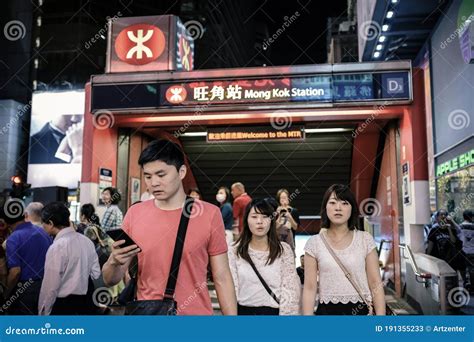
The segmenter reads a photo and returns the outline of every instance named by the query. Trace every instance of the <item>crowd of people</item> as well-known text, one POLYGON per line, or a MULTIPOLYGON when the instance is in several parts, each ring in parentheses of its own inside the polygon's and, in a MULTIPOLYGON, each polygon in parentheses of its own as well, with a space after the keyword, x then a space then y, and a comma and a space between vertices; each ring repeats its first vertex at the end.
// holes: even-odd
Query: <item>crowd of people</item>
POLYGON ((463 286, 468 290, 473 290, 471 279, 471 274, 474 270, 474 234, 473 211, 469 209, 463 210, 463 221, 459 224, 451 217, 445 209, 440 209, 432 215, 432 222, 424 227, 426 242, 426 253, 443 260, 447 262, 458 274, 463 286))
MULTIPOLYGON (((241 182, 218 188, 215 198, 217 206, 202 200, 199 189, 193 189, 186 193, 182 182, 187 172, 183 153, 179 146, 169 141, 158 140, 151 143, 143 150, 138 161, 142 169, 149 196, 131 206, 124 216, 118 205, 122 197, 116 188, 105 188, 100 198, 106 209, 100 220, 93 204, 83 204, 80 210, 80 223, 76 225, 70 220, 70 211, 64 203, 30 203, 19 215, 10 215, 3 207, 0 213, 0 237, 4 239, 0 257, 0 278, 4 301, 0 312, 9 314, 50 315, 98 314, 104 311, 93 298, 97 288, 108 288, 112 298, 127 307, 132 304, 136 311, 125 310, 129 314, 140 314, 143 308, 161 307, 166 299, 176 304, 173 313, 183 315, 212 315, 213 311, 207 285, 211 273, 221 311, 225 315, 384 315, 386 311, 384 289, 380 274, 377 250, 372 236, 359 228, 359 207, 349 187, 341 184, 331 185, 324 195, 321 208, 321 231, 309 239, 300 258, 301 267, 295 268, 295 235, 300 223, 299 211, 290 205, 291 193, 281 188, 274 197, 252 199, 241 182), (124 240, 113 241, 106 233, 120 228, 135 242, 127 246, 124 240)), ((465 221, 459 226, 441 209, 437 214, 428 235, 427 253, 448 261, 452 267, 466 274, 466 265, 461 265, 457 254, 449 250, 450 245, 471 255, 473 232, 472 211, 465 211, 465 221)))

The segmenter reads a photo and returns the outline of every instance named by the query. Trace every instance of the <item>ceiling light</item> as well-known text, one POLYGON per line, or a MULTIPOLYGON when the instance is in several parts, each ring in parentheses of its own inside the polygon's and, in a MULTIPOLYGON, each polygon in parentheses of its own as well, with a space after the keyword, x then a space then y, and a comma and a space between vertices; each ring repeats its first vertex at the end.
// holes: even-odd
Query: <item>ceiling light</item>
POLYGON ((388 31, 389 27, 390 26, 386 24, 382 26, 382 31, 384 32, 388 31))
POLYGON ((386 39, 386 36, 383 36, 383 35, 379 37, 379 42, 383 43, 386 39))
POLYGON ((181 136, 198 137, 203 136, 207 136, 207 132, 186 132, 182 134, 181 135, 181 136))
POLYGON ((374 51, 373 57, 376 58, 380 57, 380 53, 381 52, 377 51, 375 53, 374 51))
POLYGON ((389 19, 393 17, 394 13, 393 11, 388 11, 386 15, 386 18, 389 19))
POLYGON ((376 47, 376 50, 379 51, 383 49, 383 45, 382 44, 378 44, 376 47))

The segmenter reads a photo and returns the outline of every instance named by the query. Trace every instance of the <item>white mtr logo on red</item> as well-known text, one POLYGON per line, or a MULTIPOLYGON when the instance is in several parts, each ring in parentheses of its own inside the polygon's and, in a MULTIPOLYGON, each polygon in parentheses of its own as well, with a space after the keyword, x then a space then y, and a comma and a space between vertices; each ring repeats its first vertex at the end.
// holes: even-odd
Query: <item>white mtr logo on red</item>
POLYGON ((157 27, 149 24, 137 24, 124 28, 118 35, 115 41, 115 51, 119 59, 129 64, 136 65, 142 65, 147 64, 157 59, 164 51, 166 44, 164 33, 157 27))

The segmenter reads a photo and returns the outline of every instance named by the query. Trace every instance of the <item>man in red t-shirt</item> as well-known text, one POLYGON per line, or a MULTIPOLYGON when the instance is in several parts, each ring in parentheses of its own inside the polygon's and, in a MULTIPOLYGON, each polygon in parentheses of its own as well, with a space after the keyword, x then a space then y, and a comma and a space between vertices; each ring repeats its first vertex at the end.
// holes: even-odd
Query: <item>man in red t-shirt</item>
POLYGON ((234 240, 236 240, 243 229, 243 219, 246 207, 252 200, 250 196, 245 192, 245 188, 243 184, 239 182, 232 184, 231 193, 234 199, 233 206, 233 220, 234 218, 233 228, 234 240))
MULTIPOLYGON (((143 169, 147 187, 155 199, 137 204, 129 208, 123 222, 123 230, 138 244, 120 248, 125 240, 116 241, 113 245, 113 252, 103 268, 103 277, 108 286, 116 285, 124 276, 133 257, 138 254, 138 273, 137 300, 159 300, 163 298, 170 267, 180 219, 186 196, 182 183, 186 173, 183 153, 179 146, 165 139, 151 142, 140 155, 139 163, 143 169)), ((175 294, 178 315, 212 315, 213 312, 207 286, 207 265, 210 264, 217 294, 223 315, 237 315, 235 290, 228 262, 224 226, 219 208, 207 202, 195 200, 189 220, 177 282, 175 294)))

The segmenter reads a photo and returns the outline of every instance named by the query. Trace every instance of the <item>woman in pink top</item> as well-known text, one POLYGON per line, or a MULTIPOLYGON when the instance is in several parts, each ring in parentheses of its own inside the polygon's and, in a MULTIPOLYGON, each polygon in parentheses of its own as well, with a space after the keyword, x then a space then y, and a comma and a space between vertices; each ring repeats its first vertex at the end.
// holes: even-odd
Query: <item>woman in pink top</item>
POLYGON ((334 184, 326 192, 324 196, 321 211, 321 232, 309 239, 305 247, 305 280, 302 305, 303 315, 313 315, 316 296, 318 292, 318 300, 317 315, 369 315, 369 308, 365 303, 372 304, 376 315, 385 315, 385 307, 384 290, 379 271, 378 257, 372 236, 367 232, 358 230, 358 206, 353 193, 348 187, 340 184, 334 184), (349 271, 352 278, 358 287, 359 291, 353 286, 324 243, 323 238, 339 259, 343 266, 349 271))
POLYGON ((229 263, 234 282, 238 305, 238 315, 295 315, 299 314, 300 295, 301 289, 296 271, 293 251, 287 243, 279 241, 275 226, 277 218, 276 210, 277 206, 276 201, 269 199, 253 200, 247 207, 243 219, 243 231, 236 243, 229 250, 229 263), (252 264, 256 267, 257 272, 253 269, 252 264))

